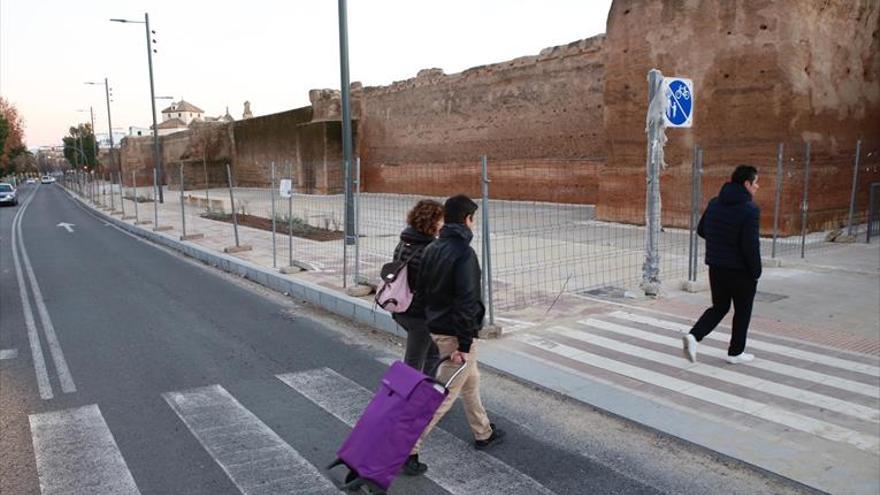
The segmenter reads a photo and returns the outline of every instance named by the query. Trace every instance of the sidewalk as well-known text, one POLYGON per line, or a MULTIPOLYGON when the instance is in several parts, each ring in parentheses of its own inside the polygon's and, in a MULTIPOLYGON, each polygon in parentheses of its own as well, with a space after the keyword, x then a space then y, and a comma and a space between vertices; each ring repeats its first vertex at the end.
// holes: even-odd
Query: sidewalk
MULTIPOLYGON (((834 245, 804 261, 785 259, 781 268, 766 268, 755 307, 748 349, 758 357, 750 365, 730 366, 723 361, 729 328, 720 328, 700 345, 699 363, 691 364, 681 356, 681 336, 709 302, 709 293, 690 294, 669 288, 662 299, 629 298, 621 294, 574 294, 563 296, 551 308, 522 307, 500 313, 495 320, 505 327, 503 337, 483 342, 483 361, 490 367, 663 432, 818 489, 834 493, 878 493, 880 485, 880 355, 880 245, 834 245)), ((240 226, 240 241, 254 249, 230 255, 221 254, 232 242, 232 225, 187 215, 187 234, 202 233, 204 238, 181 243, 179 203, 159 210, 159 226, 172 226, 171 231, 154 232, 151 225, 133 226, 134 220, 124 222, 126 228, 203 259, 209 258, 228 271, 255 273, 249 277, 272 288, 302 286, 320 295, 306 298, 333 311, 399 334, 386 313, 374 310, 369 301, 349 298, 340 289, 342 242, 320 242, 294 238, 293 257, 320 255, 313 270, 285 276, 272 269, 272 233, 240 226)), ((287 266, 287 237, 277 236, 277 265, 287 266)), ((140 203, 139 218, 153 220, 153 203, 140 203)), ((133 214, 133 202, 125 201, 126 214, 133 214)))

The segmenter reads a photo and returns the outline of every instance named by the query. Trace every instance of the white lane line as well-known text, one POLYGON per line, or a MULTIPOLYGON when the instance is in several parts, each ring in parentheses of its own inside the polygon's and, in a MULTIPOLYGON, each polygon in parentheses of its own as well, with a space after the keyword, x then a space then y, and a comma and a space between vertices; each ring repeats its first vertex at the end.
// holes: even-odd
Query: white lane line
POLYGON ((29 419, 40 486, 42 495, 127 495, 140 493, 123 457, 97 405, 95 404, 77 408, 30 415, 29 419))
MULTIPOLYGON (((474 449, 472 445, 439 428, 435 428, 427 440, 421 452, 421 458, 431 467, 425 474, 430 479, 453 495, 468 495, 477 494, 486 495, 541 494, 552 495, 551 491, 532 478, 492 456, 474 449)), ((277 375, 277 378, 352 428, 371 399, 373 394, 356 383, 328 368, 322 368, 301 372, 277 375)))
POLYGON ((246 495, 272 493, 336 495, 340 492, 319 470, 279 437, 275 432, 241 404, 219 384, 185 391, 164 393, 163 397, 191 432, 241 492, 246 495))
POLYGON ((62 392, 71 393, 77 390, 59 342, 49 313, 45 303, 24 243, 24 239, 21 227, 21 219, 30 203, 32 196, 22 208, 21 216, 16 227, 20 251, 24 265, 31 287, 35 302, 52 359, 61 384, 62 392))
MULTIPOLYGON (((749 338, 748 348, 760 349, 786 356, 807 361, 865 374, 875 377, 880 375, 880 367, 855 362, 799 349, 761 341, 749 338)), ((642 315, 620 311, 616 311, 609 314, 613 317, 666 329, 687 333, 691 330, 691 326, 642 315)), ((730 335, 713 332, 706 337, 720 341, 729 341, 730 335)))
POLYGON ((4 350, 0 350, 0 360, 7 360, 16 358, 18 355, 18 350, 16 349, 2 349, 4 350))
MULTIPOLYGON (((742 366, 751 367, 789 376, 855 393, 876 399, 880 399, 880 389, 874 386, 805 369, 764 359, 759 356, 753 361, 742 366)), ((656 334, 637 328, 620 325, 612 328, 609 322, 605 329, 617 328, 629 335, 640 339, 672 347, 680 348, 682 344, 680 339, 656 334)), ((727 355, 727 351, 707 346, 699 346, 697 355, 707 355, 724 359, 727 355)))
MULTIPOLYGON (((52 399, 54 395, 47 371, 45 360, 27 290, 18 254, 17 244, 16 225, 20 221, 24 205, 22 205, 14 218, 11 233, 12 250, 14 266, 16 274, 25 323, 28 333, 28 338, 40 397, 44 400, 52 399)), ((33 197, 33 191, 25 202, 26 205, 33 197)))
POLYGON ((880 454, 880 438, 859 433, 839 426, 762 403, 672 377, 663 374, 597 355, 539 337, 527 335, 513 335, 512 338, 549 352, 564 356, 587 365, 599 368, 697 399, 750 415, 781 425, 833 441, 846 443, 876 455, 880 454))
MULTIPOLYGON (((880 422, 880 413, 878 409, 849 402, 813 392, 755 377, 746 374, 701 363, 692 364, 680 356, 675 356, 580 331, 554 325, 551 332, 587 343, 679 369, 687 369, 693 373, 737 385, 746 387, 784 398, 823 408, 863 420, 876 423, 880 422)), ((594 319, 588 319, 578 323, 623 335, 630 335, 625 327, 594 319)))

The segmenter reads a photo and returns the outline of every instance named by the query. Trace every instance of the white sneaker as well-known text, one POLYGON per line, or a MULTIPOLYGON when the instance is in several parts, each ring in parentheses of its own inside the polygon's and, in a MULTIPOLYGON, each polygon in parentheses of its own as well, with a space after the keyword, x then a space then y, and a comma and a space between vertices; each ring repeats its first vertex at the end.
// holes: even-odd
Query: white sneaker
POLYGON ((697 342, 694 336, 689 333, 682 337, 683 343, 683 349, 684 357, 693 363, 696 363, 697 346, 697 342))
POLYGON ((726 361, 730 364, 738 364, 750 362, 754 360, 754 355, 743 352, 741 354, 734 356, 727 356, 726 361))

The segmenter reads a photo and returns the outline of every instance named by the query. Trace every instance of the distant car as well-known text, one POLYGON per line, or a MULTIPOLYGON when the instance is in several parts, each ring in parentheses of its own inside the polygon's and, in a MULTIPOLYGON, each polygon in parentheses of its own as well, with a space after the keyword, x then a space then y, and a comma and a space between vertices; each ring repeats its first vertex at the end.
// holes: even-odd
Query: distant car
POLYGON ((41 179, 41 183, 44 184, 50 184, 56 181, 55 180, 53 177, 49 176, 43 176, 41 179))
POLYGON ((37 182, 35 178, 29 178, 26 180, 26 184, 36 184, 36 182, 37 182))
POLYGON ((18 205, 16 193, 16 189, 12 185, 8 183, 0 183, 0 205, 18 205))

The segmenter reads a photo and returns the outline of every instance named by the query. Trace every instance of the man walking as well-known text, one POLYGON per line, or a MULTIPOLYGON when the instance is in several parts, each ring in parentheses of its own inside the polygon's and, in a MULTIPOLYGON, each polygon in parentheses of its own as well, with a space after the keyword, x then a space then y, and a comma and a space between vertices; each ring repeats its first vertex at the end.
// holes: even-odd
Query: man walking
POLYGON ((475 253, 471 245, 477 204, 463 194, 449 198, 444 204, 444 224, 438 238, 426 247, 422 256, 418 292, 422 293, 425 304, 426 324, 441 356, 450 356, 450 360, 443 363, 437 374, 438 381, 446 382, 461 365, 466 365, 463 371, 450 385, 448 395, 421 436, 404 465, 403 472, 408 475, 418 475, 427 471, 427 465, 419 461, 418 455, 423 441, 451 407, 458 396, 461 395, 467 420, 475 439, 475 448, 482 449, 501 442, 505 433, 490 422, 481 400, 479 386, 480 376, 477 364, 477 345, 474 341, 480 332, 485 311, 481 294, 481 270, 475 253))
POLYGON ((683 337, 683 348, 685 357, 696 363, 697 344, 716 327, 728 312, 732 301, 734 306, 731 340, 728 351, 727 362, 731 364, 745 363, 753 360, 755 356, 744 352, 753 303, 758 280, 762 272, 759 235, 760 211, 753 198, 758 189, 758 176, 756 167, 741 164, 734 171, 729 182, 724 184, 718 196, 710 201, 699 223, 698 234, 706 240, 706 252, 705 261, 709 268, 709 276, 712 299, 712 306, 706 310, 688 334, 683 337))

